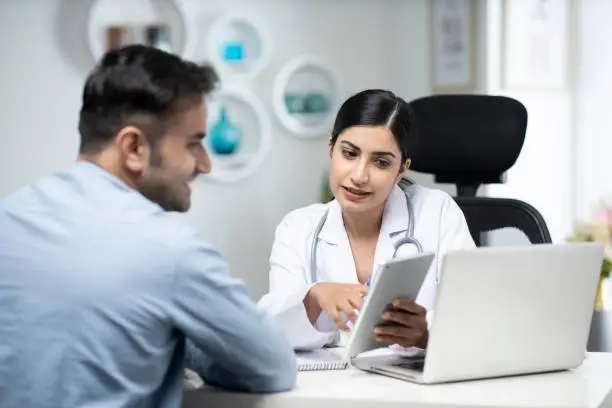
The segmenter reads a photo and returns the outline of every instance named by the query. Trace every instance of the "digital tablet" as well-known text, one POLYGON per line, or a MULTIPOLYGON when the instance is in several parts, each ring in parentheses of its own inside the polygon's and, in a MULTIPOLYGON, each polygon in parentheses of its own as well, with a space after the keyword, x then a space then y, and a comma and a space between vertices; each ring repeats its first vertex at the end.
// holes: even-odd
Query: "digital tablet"
POLYGON ((347 348, 347 357, 351 359, 364 352, 390 345, 375 339, 374 330, 377 325, 384 322, 380 315, 391 305, 393 300, 400 298, 415 300, 417 297, 434 258, 434 254, 429 252, 414 256, 390 260, 382 264, 365 298, 364 303, 352 331, 347 348))

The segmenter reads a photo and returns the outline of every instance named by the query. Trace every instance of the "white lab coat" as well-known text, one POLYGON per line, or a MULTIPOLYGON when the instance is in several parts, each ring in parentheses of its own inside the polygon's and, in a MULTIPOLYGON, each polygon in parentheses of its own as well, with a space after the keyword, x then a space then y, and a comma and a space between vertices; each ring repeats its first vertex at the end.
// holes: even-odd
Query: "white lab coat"
MULTIPOLYGON (((283 328, 294 348, 302 350, 315 349, 327 345, 346 345, 349 334, 339 331, 327 313, 322 313, 313 327, 307 316, 303 300, 312 285, 310 265, 311 247, 315 230, 325 211, 329 209, 328 216, 318 238, 317 261, 317 277, 319 281, 358 283, 354 261, 338 202, 334 200, 326 204, 316 204, 293 211, 286 215, 277 228, 270 258, 269 291, 259 302, 259 306, 271 313, 283 328)), ((428 310, 428 321, 435 303, 436 291, 436 276, 440 268, 440 255, 452 249, 474 248, 474 244, 462 212, 450 195, 442 191, 412 184, 409 188, 415 216, 414 236, 420 241, 424 250, 437 253, 417 298, 416 302, 428 310)), ((377 270, 379 265, 393 256, 394 241, 404 236, 408 225, 408 212, 404 193, 398 185, 394 187, 385 205, 381 229, 375 251, 373 272, 377 270)), ((403 245, 396 256, 417 252, 413 245, 403 245)))

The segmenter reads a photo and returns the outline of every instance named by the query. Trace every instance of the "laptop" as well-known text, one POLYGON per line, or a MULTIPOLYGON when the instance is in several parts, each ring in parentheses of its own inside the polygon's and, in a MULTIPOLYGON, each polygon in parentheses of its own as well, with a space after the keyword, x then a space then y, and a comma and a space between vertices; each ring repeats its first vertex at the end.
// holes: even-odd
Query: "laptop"
POLYGON ((443 257, 436 303, 431 322, 428 346, 424 355, 408 358, 390 352, 383 355, 359 357, 368 350, 357 347, 346 350, 351 363, 359 369, 418 383, 427 384, 461 381, 566 370, 578 367, 584 360, 604 251, 603 246, 597 243, 570 243, 566 244, 545 244, 511 247, 488 247, 450 252, 443 257))

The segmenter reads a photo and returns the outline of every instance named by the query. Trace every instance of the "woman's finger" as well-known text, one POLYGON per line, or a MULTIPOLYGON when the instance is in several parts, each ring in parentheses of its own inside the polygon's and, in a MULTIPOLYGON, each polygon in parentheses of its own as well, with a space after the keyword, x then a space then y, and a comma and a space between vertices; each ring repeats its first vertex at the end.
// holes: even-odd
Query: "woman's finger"
POLYGON ((423 335, 423 331, 416 329, 403 326, 393 325, 378 325, 374 331, 375 335, 388 336, 398 337, 407 339, 411 339, 415 341, 423 335))
POLYGON ((400 310, 394 309, 383 311, 381 318, 388 322, 397 323, 401 325, 419 330, 424 330, 427 326, 427 322, 424 316, 417 315, 400 310))
POLYGON ((409 299, 397 299, 392 302, 393 307, 404 310, 407 312, 412 313, 418 315, 425 315, 427 311, 425 308, 419 305, 413 301, 409 299))
POLYGON ((350 329, 349 328, 343 320, 339 310, 338 310, 337 306, 333 305, 335 306, 325 309, 329 315, 331 319, 336 325, 340 330, 348 331, 350 329))
POLYGON ((345 314, 350 321, 354 323, 356 321, 357 317, 357 313, 356 313, 354 305, 347 299, 346 299, 342 301, 337 305, 337 309, 345 314))
POLYGON ((348 299, 349 303, 351 304, 354 309, 361 310, 363 303, 363 295, 359 292, 354 292, 348 299))

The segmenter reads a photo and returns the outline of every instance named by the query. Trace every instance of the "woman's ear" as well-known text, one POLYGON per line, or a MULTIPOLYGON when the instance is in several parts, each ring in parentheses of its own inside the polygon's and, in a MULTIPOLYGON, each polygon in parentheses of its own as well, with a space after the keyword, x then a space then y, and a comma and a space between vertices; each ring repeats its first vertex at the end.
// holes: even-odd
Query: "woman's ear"
POLYGON ((404 164, 404 173, 410 168, 411 164, 411 159, 409 158, 407 158, 404 164))
POLYGON ((404 176, 406 172, 409 168, 411 164, 411 159, 409 158, 408 157, 400 169, 400 171, 396 179, 396 182, 399 183, 404 176))
POLYGON ((328 139, 328 149, 330 157, 331 157, 333 148, 333 145, 331 135, 328 139))

